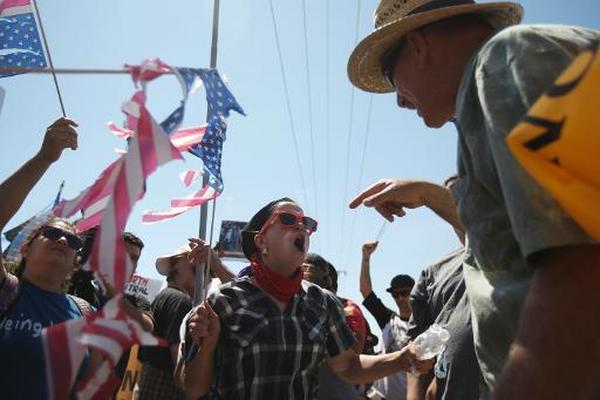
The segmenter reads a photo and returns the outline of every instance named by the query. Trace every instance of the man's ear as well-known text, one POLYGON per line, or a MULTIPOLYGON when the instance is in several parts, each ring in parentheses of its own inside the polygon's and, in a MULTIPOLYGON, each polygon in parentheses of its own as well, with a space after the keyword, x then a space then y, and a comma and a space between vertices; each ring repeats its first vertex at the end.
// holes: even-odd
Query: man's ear
POLYGON ((406 35, 407 47, 418 68, 422 69, 426 66, 426 62, 429 55, 430 48, 427 40, 424 34, 418 31, 410 32, 406 35))
POLYGON ((259 251, 260 252, 266 247, 266 243, 265 239, 263 235, 256 234, 254 237, 254 243, 257 248, 259 251))
POLYGON ((29 241, 28 243, 24 243, 21 247, 21 254, 22 258, 26 258, 29 250, 30 245, 29 241))

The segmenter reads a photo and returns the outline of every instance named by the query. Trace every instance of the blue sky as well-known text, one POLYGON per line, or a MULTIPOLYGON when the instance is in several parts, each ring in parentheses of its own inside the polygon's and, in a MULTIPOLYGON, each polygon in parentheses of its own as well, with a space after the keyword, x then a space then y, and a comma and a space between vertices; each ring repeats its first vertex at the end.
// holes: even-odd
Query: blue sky
MULTIPOLYGON (((414 113, 396 108, 394 95, 372 95, 353 89, 346 76, 346 61, 354 46, 356 34, 361 39, 371 30, 371 16, 377 1, 335 0, 306 0, 308 58, 305 53, 302 1, 273 0, 301 162, 301 173, 296 160, 268 0, 221 0, 218 67, 248 116, 233 115, 230 119, 223 159, 224 192, 217 202, 215 237, 222 219, 246 220, 268 201, 284 196, 294 197, 304 208, 306 213, 320 220, 319 231, 312 238, 311 251, 320 253, 346 274, 340 276, 340 294, 359 301, 358 280, 361 243, 376 236, 383 220, 370 209, 349 210, 345 205, 359 189, 383 177, 406 177, 440 182, 455 171, 456 133, 452 125, 434 131, 426 128, 414 113), (306 74, 307 58, 310 78, 310 106, 306 74), (356 28, 357 9, 359 13, 358 33, 356 28)), ((37 0, 56 68, 120 68, 124 63, 135 64, 147 58, 157 57, 174 66, 208 67, 212 21, 212 1, 89 0, 85 1, 37 0)), ((66 182, 64 195, 70 199, 94 181, 101 170, 116 157, 113 148, 125 146, 104 128, 107 121, 122 122, 120 106, 134 91, 128 75, 62 75, 58 77, 68 116, 79 122, 79 150, 67 152, 44 176, 8 227, 16 225, 49 203, 63 178, 66 182)), ((7 93, 0 116, 1 158, 0 180, 5 178, 38 150, 46 126, 61 114, 51 76, 30 74, 0 80, 7 93)), ((384 291, 393 275, 406 272, 416 278, 426 265, 458 245, 452 230, 428 210, 416 210, 386 228, 372 263, 374 289, 390 307, 394 304, 384 291)), ((185 163, 173 161, 149 178, 147 195, 136 207, 127 226, 146 242, 138 270, 143 275, 157 277, 153 259, 176 248, 198 232, 199 211, 195 209, 169 222, 152 225, 141 224, 141 210, 166 208, 170 199, 190 193, 176 178, 183 169, 201 168, 201 161, 187 154, 185 163)), ((525 23, 567 23, 599 29, 600 4, 596 1, 523 0, 525 23)), ((157 120, 163 120, 178 104, 181 89, 172 75, 149 84, 149 108, 157 120)), ((184 126, 200 125, 205 119, 206 103, 201 89, 189 101, 184 126)), ((244 264, 228 263, 235 272, 244 264)))

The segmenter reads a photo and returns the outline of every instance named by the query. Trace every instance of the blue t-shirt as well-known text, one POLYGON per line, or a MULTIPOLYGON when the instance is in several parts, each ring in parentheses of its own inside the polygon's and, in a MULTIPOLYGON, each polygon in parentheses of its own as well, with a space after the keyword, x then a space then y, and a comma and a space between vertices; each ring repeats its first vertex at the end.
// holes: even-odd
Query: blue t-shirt
POLYGON ((48 397, 45 370, 44 355, 41 334, 44 327, 81 317, 82 313, 75 302, 67 294, 48 292, 24 280, 21 280, 20 294, 10 308, 7 314, 0 322, 0 386, 3 399, 43 399, 48 397))

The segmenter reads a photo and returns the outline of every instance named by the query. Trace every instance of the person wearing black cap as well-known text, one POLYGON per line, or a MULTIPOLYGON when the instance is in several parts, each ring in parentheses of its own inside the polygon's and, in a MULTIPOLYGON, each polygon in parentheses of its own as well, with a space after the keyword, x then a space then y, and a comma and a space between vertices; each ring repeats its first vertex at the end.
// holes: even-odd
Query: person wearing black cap
POLYGON ((188 398, 198 398, 212 391, 217 399, 315 399, 318 388, 318 365, 326 359, 335 374, 349 382, 356 384, 367 382, 414 367, 423 372, 432 368, 432 360, 418 361, 412 349, 407 348, 392 354, 373 356, 358 355, 351 349, 354 339, 345 321, 343 312, 333 294, 303 280, 302 265, 309 247, 309 236, 316 231, 317 222, 304 214, 302 209, 292 199, 284 198, 269 203, 254 216, 242 232, 243 252, 251 261, 250 275, 239 278, 221 286, 202 304, 194 310, 187 323, 188 334, 201 348, 183 367, 183 380, 188 398))
MULTIPOLYGON (((398 312, 389 309, 373 291, 370 273, 370 260, 371 256, 378 246, 378 241, 371 241, 363 244, 360 278, 360 291, 364 298, 363 304, 376 320, 382 332, 382 349, 384 353, 396 351, 404 347, 409 342, 406 334, 408 327, 407 322, 411 315, 410 294, 415 282, 410 276, 400 274, 392 278, 390 285, 386 290, 391 295, 398 307, 398 312)), ((397 399, 406 399, 406 374, 402 372, 375 382, 372 388, 372 398, 397 399)))

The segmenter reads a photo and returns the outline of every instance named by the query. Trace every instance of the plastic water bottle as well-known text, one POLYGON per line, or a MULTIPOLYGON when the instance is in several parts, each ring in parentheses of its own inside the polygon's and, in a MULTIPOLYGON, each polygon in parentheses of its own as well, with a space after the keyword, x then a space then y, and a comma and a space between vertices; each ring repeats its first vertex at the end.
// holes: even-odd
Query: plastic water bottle
POLYGON ((433 358, 440 354, 445 350, 447 342, 449 341, 450 335, 448 331, 437 324, 432 324, 426 331, 421 334, 411 343, 412 349, 416 354, 417 359, 421 360, 425 360, 433 358))

